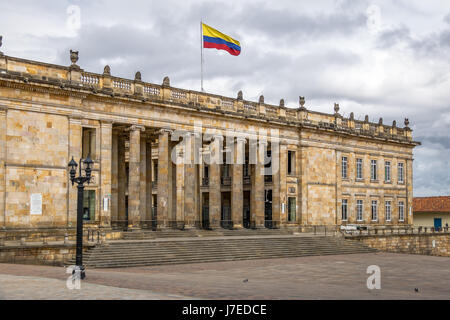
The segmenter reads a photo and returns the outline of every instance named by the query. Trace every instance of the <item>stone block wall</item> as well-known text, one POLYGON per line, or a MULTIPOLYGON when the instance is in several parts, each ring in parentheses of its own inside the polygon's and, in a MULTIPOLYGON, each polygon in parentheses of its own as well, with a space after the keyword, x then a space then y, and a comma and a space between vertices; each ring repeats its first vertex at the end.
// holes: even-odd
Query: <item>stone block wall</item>
POLYGON ((346 237, 349 239, 362 242, 370 247, 386 252, 414 254, 429 255, 450 257, 450 236, 449 232, 444 234, 405 234, 361 236, 346 237))

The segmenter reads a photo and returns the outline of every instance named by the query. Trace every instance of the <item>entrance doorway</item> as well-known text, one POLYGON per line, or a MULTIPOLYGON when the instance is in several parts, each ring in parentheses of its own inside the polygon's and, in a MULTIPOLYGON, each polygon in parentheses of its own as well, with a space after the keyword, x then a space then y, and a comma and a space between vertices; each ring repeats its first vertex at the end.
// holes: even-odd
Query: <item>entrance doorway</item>
POLYGON ((442 219, 440 218, 435 218, 434 221, 434 226, 435 230, 440 230, 442 227, 442 219))
POLYGON ((266 190, 265 193, 265 227, 269 229, 270 229, 274 228, 272 216, 272 190, 266 190))
POLYGON ((209 193, 203 193, 202 214, 202 229, 208 230, 210 229, 209 212, 209 193))
POLYGON ((232 229, 233 225, 231 217, 231 193, 229 192, 223 192, 221 201, 222 205, 221 216, 221 227, 225 229, 232 229))
POLYGON ((250 192, 245 190, 244 195, 243 216, 243 227, 247 229, 249 229, 251 228, 250 209, 250 192))

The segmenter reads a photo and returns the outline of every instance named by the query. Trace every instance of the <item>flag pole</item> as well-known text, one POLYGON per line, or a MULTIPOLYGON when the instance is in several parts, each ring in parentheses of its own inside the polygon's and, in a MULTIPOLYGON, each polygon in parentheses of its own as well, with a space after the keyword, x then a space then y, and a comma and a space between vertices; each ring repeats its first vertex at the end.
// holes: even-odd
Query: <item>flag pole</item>
POLYGON ((201 19, 200 26, 200 33, 201 51, 201 92, 204 92, 203 83, 203 26, 202 28, 203 23, 201 19))

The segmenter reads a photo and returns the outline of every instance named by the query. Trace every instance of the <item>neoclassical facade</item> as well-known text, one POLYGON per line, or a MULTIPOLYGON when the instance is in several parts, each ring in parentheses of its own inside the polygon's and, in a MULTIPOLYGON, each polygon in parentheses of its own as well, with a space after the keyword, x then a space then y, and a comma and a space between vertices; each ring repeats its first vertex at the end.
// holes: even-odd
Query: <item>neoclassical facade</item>
POLYGON ((57 228, 75 227, 76 223, 77 189, 69 182, 68 164, 72 157, 78 162, 90 155, 94 161, 93 180, 84 193, 83 213, 86 224, 103 228, 124 228, 128 230, 175 228, 273 228, 321 225, 337 226, 347 224, 372 225, 411 225, 413 151, 418 142, 413 141, 408 119, 403 128, 392 125, 357 120, 340 116, 338 104, 330 115, 307 109, 305 99, 301 97, 299 107, 287 108, 282 99, 279 106, 266 104, 262 96, 258 102, 246 101, 241 91, 236 98, 174 88, 166 76, 161 86, 143 82, 139 71, 131 81, 113 76, 108 65, 102 74, 86 72, 77 65, 78 53, 71 51, 71 66, 65 67, 0 55, 0 229, 57 228))

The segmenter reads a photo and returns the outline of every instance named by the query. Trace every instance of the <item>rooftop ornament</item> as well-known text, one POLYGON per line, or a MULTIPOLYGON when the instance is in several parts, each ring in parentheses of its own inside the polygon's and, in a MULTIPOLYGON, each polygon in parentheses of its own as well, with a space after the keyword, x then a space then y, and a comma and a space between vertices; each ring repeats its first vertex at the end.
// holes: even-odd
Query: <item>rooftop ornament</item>
POLYGON ((79 68, 79 67, 76 63, 78 62, 79 58, 79 51, 76 51, 70 50, 70 59, 72 63, 71 67, 74 68, 79 68))
POLYGON ((379 120, 379 124, 380 126, 383 125, 383 118, 380 118, 379 120))
POLYGON ((265 100, 264 95, 261 95, 259 99, 259 104, 264 104, 265 100))
POLYGON ((369 116, 367 115, 366 114, 364 122, 367 123, 369 123, 369 116))
POLYGON ((335 103, 334 106, 334 110, 336 115, 338 115, 340 110, 340 107, 338 103, 335 103))
POLYGON ((282 99, 280 101, 280 107, 285 107, 285 101, 286 100, 282 99))
POLYGON ((243 99, 243 92, 241 91, 238 92, 237 100, 238 100, 242 101, 243 99))
POLYGON ((136 71, 135 77, 135 81, 142 81, 142 78, 141 73, 139 70, 137 73, 136 71))
MULTIPOLYGON (((3 36, 0 36, 0 49, 2 46, 2 42, 3 36)), ((3 54, 0 50, 0 56, 3 55, 3 54)))
POLYGON ((397 123, 394 119, 392 126, 394 128, 398 127, 397 126, 397 123))
POLYGON ((106 65, 104 68, 103 76, 104 75, 106 75, 110 76, 111 74, 111 69, 109 65, 106 65))
POLYGON ((161 85, 168 87, 170 87, 170 79, 167 75, 163 80, 163 84, 161 85))
POLYGON ((354 114, 352 111, 350 114, 350 120, 353 121, 354 121, 354 114))
POLYGON ((302 110, 306 110, 305 105, 306 102, 305 97, 299 97, 299 102, 301 111, 302 110))
POLYGON ((407 119, 406 117, 404 122, 405 126, 405 129, 410 130, 409 126, 410 124, 408 117, 407 119))

